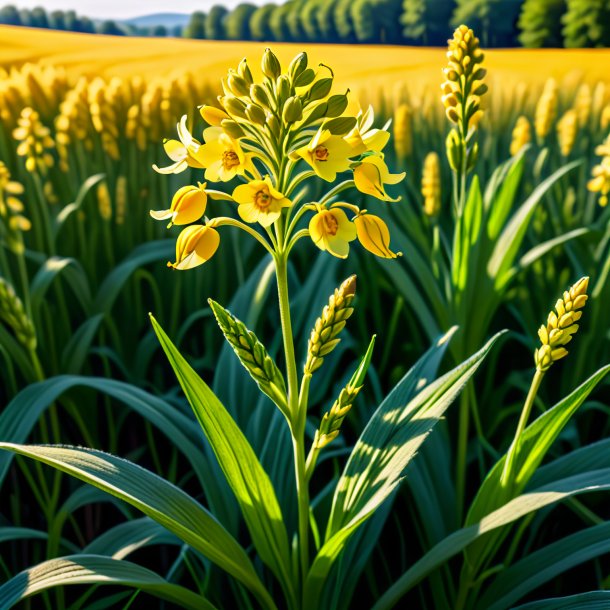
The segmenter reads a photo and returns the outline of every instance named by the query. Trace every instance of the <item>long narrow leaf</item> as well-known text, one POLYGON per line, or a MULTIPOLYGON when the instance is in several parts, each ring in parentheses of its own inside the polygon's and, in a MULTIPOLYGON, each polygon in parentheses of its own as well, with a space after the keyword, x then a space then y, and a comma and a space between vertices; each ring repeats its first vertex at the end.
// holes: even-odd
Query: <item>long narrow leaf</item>
POLYGON ((202 506, 180 489, 158 476, 131 462, 97 450, 56 446, 19 445, 8 443, 0 443, 0 449, 5 449, 35 459, 76 477, 125 501, 156 521, 239 580, 271 608, 275 606, 257 575, 252 564, 244 550, 213 516, 202 506))
POLYGON ((435 368, 455 328, 436 343, 407 375, 388 398, 376 411, 353 449, 342 476, 337 485, 324 543, 313 563, 306 582, 305 597, 307 607, 316 607, 323 585, 334 562, 355 530, 390 496, 403 479, 405 469, 437 422, 476 370, 499 335, 490 340, 483 349, 466 361, 433 383, 422 373, 432 361, 435 368))
POLYGON ((138 588, 157 597, 191 610, 215 610, 215 606, 203 597, 175 584, 170 584, 154 572, 129 562, 93 555, 74 555, 50 560, 23 571, 0 586, 0 609, 7 610, 25 598, 53 587, 78 584, 101 584, 120 585, 138 588))
POLYGON ((478 602, 477 610, 505 610, 512 607, 514 603, 535 589, 573 567, 606 553, 610 552, 610 523, 606 522, 575 533, 554 542, 530 554, 501 572, 478 602))
POLYGON ((198 420, 239 503, 254 543, 262 559, 274 572, 289 597, 294 596, 288 539, 280 507, 270 480, 245 436, 226 409, 200 376, 196 374, 153 317, 151 316, 153 327, 187 398, 198 420))
POLYGON ((409 590, 439 566, 463 550, 479 537, 511 523, 528 514, 577 494, 594 491, 610 490, 610 469, 601 469, 560 480, 531 492, 521 495, 483 518, 480 522, 458 530, 437 544, 398 579, 377 601, 372 610, 388 610, 394 607, 409 590))

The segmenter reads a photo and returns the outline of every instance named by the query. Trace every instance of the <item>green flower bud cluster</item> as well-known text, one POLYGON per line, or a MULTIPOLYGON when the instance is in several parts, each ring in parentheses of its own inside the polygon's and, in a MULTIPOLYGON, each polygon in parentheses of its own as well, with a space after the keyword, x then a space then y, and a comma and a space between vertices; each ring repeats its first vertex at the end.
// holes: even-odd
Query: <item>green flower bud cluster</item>
POLYGON ((33 324, 26 312, 23 304, 21 300, 16 294, 11 284, 0 276, 0 320, 4 321, 13 331, 19 342, 29 351, 34 351, 37 345, 36 332, 33 324))
POLYGON ((345 280, 330 298, 328 303, 324 308, 322 314, 317 320, 311 333, 308 345, 308 351, 306 363, 304 369, 304 374, 311 374, 322 365, 324 356, 328 355, 340 341, 338 335, 345 326, 347 320, 353 313, 352 303, 355 297, 356 285, 356 276, 354 275, 345 280))
POLYGON ((354 387, 348 384, 341 392, 329 411, 323 415, 319 428, 315 434, 312 447, 317 450, 322 449, 336 438, 339 434, 342 423, 352 406, 362 386, 354 387))
MULTIPOLYGON (((307 53, 301 53, 293 59, 284 74, 278 58, 269 48, 265 50, 260 67, 265 78, 260 82, 254 82, 251 71, 245 58, 235 70, 230 70, 227 77, 222 83, 224 95, 218 98, 221 105, 231 118, 222 122, 222 126, 227 133, 235 138, 253 135, 252 128, 264 131, 275 141, 282 140, 286 143, 285 134, 307 127, 315 127, 328 119, 332 120, 342 116, 348 105, 348 92, 330 96, 334 79, 329 67, 316 71, 308 66, 307 53), (325 74, 327 69, 330 75, 325 74)), ((345 135, 355 126, 355 118, 331 124, 333 135, 345 135)), ((303 144, 299 141, 292 145, 298 136, 289 139, 289 152, 303 144)))
POLYGON ((286 390, 284 379, 273 359, 267 353, 266 349, 253 332, 247 329, 244 323, 237 319, 228 311, 216 302, 210 299, 209 303, 220 327, 225 337, 233 348, 241 363, 257 384, 261 391, 271 398, 282 411, 287 413, 286 390))

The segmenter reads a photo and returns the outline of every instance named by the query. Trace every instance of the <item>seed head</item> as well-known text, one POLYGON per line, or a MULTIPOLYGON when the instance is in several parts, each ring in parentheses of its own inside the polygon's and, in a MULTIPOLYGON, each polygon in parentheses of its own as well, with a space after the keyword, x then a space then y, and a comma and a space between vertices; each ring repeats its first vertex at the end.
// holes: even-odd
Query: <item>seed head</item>
POLYGON ((546 325, 542 325, 538 331, 538 335, 542 345, 535 352, 535 361, 537 369, 543 372, 547 371, 554 362, 566 356, 568 352, 565 346, 569 343, 579 327, 577 323, 582 315, 582 310, 588 298, 586 293, 589 281, 589 277, 583 277, 567 291, 563 292, 563 298, 556 301, 555 311, 551 311, 548 316, 546 325))

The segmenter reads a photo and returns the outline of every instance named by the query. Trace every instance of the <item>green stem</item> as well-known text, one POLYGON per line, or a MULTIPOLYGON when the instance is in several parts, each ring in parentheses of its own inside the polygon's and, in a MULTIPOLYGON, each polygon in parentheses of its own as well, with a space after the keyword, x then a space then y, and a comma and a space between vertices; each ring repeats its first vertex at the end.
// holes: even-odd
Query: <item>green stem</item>
POLYGON ((501 479, 502 486, 507 487, 515 483, 514 473, 512 472, 514 462, 519 451, 521 441, 521 437, 526 425, 537 393, 545 373, 537 368, 531 384, 521 413, 514 439, 507 454, 501 479))
POLYGON ((285 354, 288 385, 288 408, 291 418, 291 430, 293 445, 298 513, 298 529, 299 551, 302 583, 304 584, 309 566, 309 496, 306 476, 305 453, 305 438, 306 404, 299 405, 299 388, 290 313, 290 307, 288 293, 287 258, 286 253, 277 253, 275 257, 276 272, 280 315, 285 354))
POLYGON ((461 523, 463 517, 466 479, 468 438, 469 422, 469 401, 465 387, 460 396, 457 451, 456 462, 456 506, 458 523, 461 523))

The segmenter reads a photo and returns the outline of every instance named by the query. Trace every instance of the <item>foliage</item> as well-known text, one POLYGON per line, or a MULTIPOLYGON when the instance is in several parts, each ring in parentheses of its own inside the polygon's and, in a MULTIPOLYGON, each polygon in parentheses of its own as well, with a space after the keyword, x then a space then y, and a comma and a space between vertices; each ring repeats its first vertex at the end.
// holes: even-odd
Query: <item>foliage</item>
POLYGON ((605 0, 594 0, 590 1, 576 0, 567 0, 567 10, 562 19, 565 44, 566 48, 597 47, 606 47, 610 45, 610 4, 605 0))
POLYGON ((532 48, 553 47, 563 47, 563 41, 560 17, 566 12, 566 0, 524 0, 518 24, 521 32, 519 40, 524 47, 532 48))
POLYGON ((435 89, 416 90, 408 74, 403 85, 379 92, 371 85, 361 95, 359 116, 347 108, 345 89, 329 91, 333 76, 326 66, 308 65, 302 55, 284 71, 267 53, 261 83, 244 62, 229 72, 222 89, 184 73, 169 78, 74 79, 61 69, 29 64, 4 74, 0 99, 0 607, 39 593, 33 602, 59 608, 152 607, 151 594, 176 607, 409 607, 444 609, 603 606, 609 482, 607 366, 609 360, 608 93, 603 83, 540 82, 506 92, 480 70, 486 64, 467 28, 458 31, 446 70, 442 104, 435 89), (208 155, 222 145, 222 152, 243 153, 244 172, 219 186, 208 155), (176 245, 164 238, 168 221, 186 230, 173 264, 182 268, 207 260, 203 268, 188 272, 166 270, 176 245), (246 198, 253 183, 280 214, 266 227, 267 211, 256 216, 246 198), (161 177, 146 169, 164 154, 185 173, 161 177), (217 251, 192 248, 195 238, 218 233, 217 251), (343 150, 349 162, 328 182, 327 166, 343 150), (285 347, 287 309, 294 341, 295 367, 285 347), (298 395, 308 405, 298 423, 289 407, 298 395), (190 409, 160 352, 158 337, 191 406, 190 409), (332 240, 323 228, 341 220, 343 239, 332 240), (572 116, 570 146, 557 128, 572 116), (292 246, 287 265, 272 241, 292 246), (289 390, 293 368, 307 392, 289 390), (387 166, 407 170, 407 180, 395 180, 387 166), (140 591, 134 593, 98 586, 106 582, 140 591), (321 141, 322 122, 338 139, 321 141), (166 222, 156 223, 146 215, 150 207, 166 222), (280 283, 279 303, 272 297, 278 271, 280 283), (220 92, 223 109, 208 106, 220 92), (504 326, 514 331, 488 342, 504 326), (38 459, 74 476, 39 466, 38 459), (465 42, 468 61, 455 52, 465 42), (328 254, 343 255, 350 245, 347 262, 328 254))

